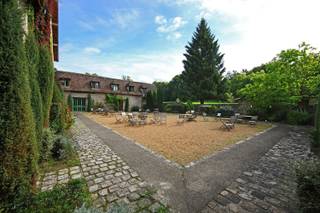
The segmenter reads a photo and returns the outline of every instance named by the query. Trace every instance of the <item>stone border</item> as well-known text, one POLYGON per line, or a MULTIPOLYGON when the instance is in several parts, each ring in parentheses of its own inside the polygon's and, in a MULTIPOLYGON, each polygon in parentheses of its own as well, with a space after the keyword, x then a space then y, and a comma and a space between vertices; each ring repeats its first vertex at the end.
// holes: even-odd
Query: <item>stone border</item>
POLYGON ((271 127, 264 130, 260 132, 256 133, 252 136, 250 136, 231 145, 222 149, 222 150, 213 153, 205 156, 197 160, 193 161, 188 164, 184 166, 177 163, 173 161, 168 159, 164 156, 148 148, 134 140, 128 137, 123 135, 109 127, 107 127, 94 121, 96 123, 111 131, 121 137, 133 143, 141 148, 146 151, 150 153, 166 163, 170 166, 175 167, 179 169, 190 168, 214 156, 222 152, 228 151, 230 149, 234 148, 240 144, 247 142, 252 139, 273 129, 279 125, 274 124, 273 123, 271 127))

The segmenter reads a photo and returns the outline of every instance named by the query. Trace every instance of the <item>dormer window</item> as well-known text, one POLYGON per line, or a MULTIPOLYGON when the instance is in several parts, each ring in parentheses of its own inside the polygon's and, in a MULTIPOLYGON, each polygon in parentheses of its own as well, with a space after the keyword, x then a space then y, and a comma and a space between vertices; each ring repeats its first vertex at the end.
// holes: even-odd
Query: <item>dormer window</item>
POLYGON ((90 82, 91 88, 95 89, 99 89, 100 87, 100 82, 96 81, 92 81, 90 82))
POLYGON ((70 85, 70 79, 66 78, 61 78, 60 80, 59 78, 60 84, 62 87, 69 87, 70 85))
POLYGON ((127 87, 127 91, 130 92, 134 92, 134 86, 128 85, 127 87))
POLYGON ((119 84, 111 84, 111 90, 114 92, 119 91, 119 84))

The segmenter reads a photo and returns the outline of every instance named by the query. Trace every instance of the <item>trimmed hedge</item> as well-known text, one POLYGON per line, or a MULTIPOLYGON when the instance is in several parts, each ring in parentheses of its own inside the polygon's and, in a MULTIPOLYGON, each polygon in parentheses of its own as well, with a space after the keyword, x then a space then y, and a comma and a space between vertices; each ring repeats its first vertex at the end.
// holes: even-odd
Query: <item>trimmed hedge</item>
POLYGON ((66 106, 64 98, 63 92, 60 88, 57 83, 54 83, 54 87, 53 91, 52 102, 50 109, 50 127, 53 131, 54 129, 55 134, 63 134, 66 127, 66 106))
POLYGON ((33 186, 35 186, 37 170, 38 154, 34 121, 30 102, 31 98, 29 82, 29 75, 23 40, 22 19, 22 14, 18 5, 18 1, 6 1, 2 0, 0 3, 0 16, 1 20, 0 29, 0 211, 15 212, 21 203, 18 198, 23 194, 28 193, 33 186))
MULTIPOLYGON (((41 138, 42 132, 43 120, 42 105, 40 89, 38 79, 38 75, 39 53, 39 48, 35 35, 34 28, 31 21, 29 21, 29 32, 26 38, 25 45, 27 61, 28 61, 29 78, 29 82, 31 91, 31 103, 34 119, 35 120, 36 132, 37 139, 39 146, 39 150, 40 148, 41 138)), ((29 19, 31 19, 30 15, 29 14, 29 19)))
POLYGON ((186 106, 183 104, 173 103, 170 103, 166 104, 164 108, 165 112, 172 113, 185 113, 186 111, 186 106))
POLYGON ((48 49, 48 47, 44 46, 40 46, 39 51, 40 56, 39 61, 39 73, 38 78, 40 89, 42 100, 43 111, 43 115, 44 127, 49 127, 49 120, 50 108, 52 101, 53 92, 54 86, 54 70, 53 66, 52 57, 48 49))

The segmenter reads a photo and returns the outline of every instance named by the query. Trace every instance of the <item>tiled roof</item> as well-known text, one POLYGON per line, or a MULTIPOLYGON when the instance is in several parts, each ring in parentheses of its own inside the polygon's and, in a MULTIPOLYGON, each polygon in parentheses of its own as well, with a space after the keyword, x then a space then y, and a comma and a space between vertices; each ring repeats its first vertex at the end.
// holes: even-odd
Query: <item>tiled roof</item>
POLYGON ((61 87, 65 91, 74 92, 97 93, 108 93, 113 94, 124 95, 143 96, 147 91, 155 89, 155 86, 152 84, 130 81, 123 80, 104 77, 85 74, 71 72, 59 71, 57 70, 55 75, 56 81, 61 81, 65 79, 70 79, 69 83, 71 84, 67 87, 61 87), (119 84, 119 91, 115 92, 111 90, 111 84, 119 84), (100 82, 100 88, 91 88, 91 82, 100 82), (132 92, 127 91, 127 86, 134 86, 134 91, 132 92), (145 88, 144 94, 141 90, 141 88, 145 88))

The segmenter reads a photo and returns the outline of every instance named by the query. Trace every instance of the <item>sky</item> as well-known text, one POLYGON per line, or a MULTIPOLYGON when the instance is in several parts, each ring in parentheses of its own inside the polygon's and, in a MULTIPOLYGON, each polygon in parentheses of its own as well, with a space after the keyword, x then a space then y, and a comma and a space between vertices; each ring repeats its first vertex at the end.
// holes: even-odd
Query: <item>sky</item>
POLYGON ((320 0, 314 0, 116 0, 59 0, 59 62, 55 63, 56 68, 60 70, 84 73, 95 73, 102 76, 120 78, 124 75, 129 76, 135 81, 139 81, 151 83, 155 81, 170 81, 175 75, 180 74, 183 70, 182 60, 184 59, 185 47, 191 39, 193 33, 201 18, 205 18, 220 45, 220 52, 224 54, 224 63, 227 71, 249 69, 272 60, 282 49, 295 48, 304 41, 320 50, 320 29, 319 25, 320 17, 320 0))

